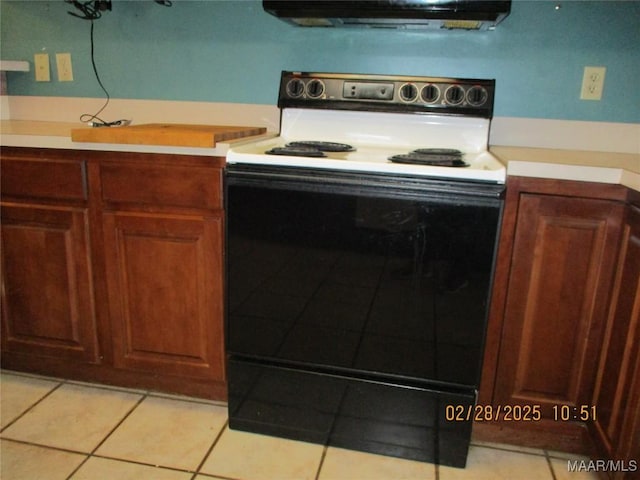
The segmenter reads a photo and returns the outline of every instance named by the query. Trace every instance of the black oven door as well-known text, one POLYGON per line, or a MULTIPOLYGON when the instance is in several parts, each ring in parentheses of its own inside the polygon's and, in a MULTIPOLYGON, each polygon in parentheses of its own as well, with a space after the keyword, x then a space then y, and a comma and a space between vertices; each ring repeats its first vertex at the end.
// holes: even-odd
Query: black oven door
POLYGON ((424 380, 439 384, 476 387, 479 382, 486 314, 500 208, 501 185, 438 181, 383 175, 343 173, 299 169, 229 166, 227 173, 227 350, 233 354, 252 358, 347 371, 357 371, 424 380))
MULTIPOLYGON (((422 439, 429 429, 443 430, 453 425, 445 405, 472 405, 480 377, 488 300, 503 187, 495 184, 425 179, 406 176, 228 164, 226 173, 227 255, 227 338, 230 423, 235 427, 305 439, 342 445, 365 444, 364 450, 452 464, 460 461, 443 461, 433 439, 428 441, 430 453, 425 456, 422 439), (367 437, 366 430, 387 431, 366 422, 382 419, 400 429, 395 437, 419 439, 399 450, 415 452, 407 455, 380 446, 385 442, 367 437), (355 420, 357 411, 365 414, 364 424, 355 420), (404 418, 389 420, 392 411, 404 418), (353 442, 344 439, 353 434, 359 438, 353 442), (413 434, 400 426, 415 428, 413 434), (421 412, 411 421, 412 412, 421 412)), ((468 438, 471 423, 467 422, 452 433, 448 444, 465 446, 456 435, 468 438)))

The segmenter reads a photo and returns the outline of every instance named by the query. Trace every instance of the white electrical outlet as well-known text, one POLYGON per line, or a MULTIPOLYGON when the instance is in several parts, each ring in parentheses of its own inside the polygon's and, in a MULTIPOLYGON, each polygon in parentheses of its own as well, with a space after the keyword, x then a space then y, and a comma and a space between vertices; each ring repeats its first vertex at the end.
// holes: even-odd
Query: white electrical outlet
POLYGON ((585 66, 584 71, 580 99, 585 100, 601 100, 603 91, 606 71, 606 67, 585 66))
POLYGON ((57 53, 56 58, 58 81, 63 82, 73 81, 73 73, 70 53, 57 53))
POLYGON ((49 55, 46 53, 40 53, 38 54, 34 54, 34 60, 35 80, 38 82, 50 82, 50 76, 49 55))

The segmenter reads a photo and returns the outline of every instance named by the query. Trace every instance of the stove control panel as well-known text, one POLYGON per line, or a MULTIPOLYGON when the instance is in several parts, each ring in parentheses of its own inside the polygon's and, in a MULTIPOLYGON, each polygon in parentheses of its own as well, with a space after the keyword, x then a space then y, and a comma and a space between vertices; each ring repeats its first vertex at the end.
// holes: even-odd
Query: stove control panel
POLYGON ((352 74, 296 72, 282 71, 278 104, 279 108, 321 108, 326 109, 383 111, 404 113, 445 114, 491 118, 493 111, 495 80, 421 77, 352 74))
POLYGON ((343 81, 342 97, 346 99, 357 99, 380 100, 392 100, 394 95, 394 83, 378 82, 380 83, 365 82, 343 81))

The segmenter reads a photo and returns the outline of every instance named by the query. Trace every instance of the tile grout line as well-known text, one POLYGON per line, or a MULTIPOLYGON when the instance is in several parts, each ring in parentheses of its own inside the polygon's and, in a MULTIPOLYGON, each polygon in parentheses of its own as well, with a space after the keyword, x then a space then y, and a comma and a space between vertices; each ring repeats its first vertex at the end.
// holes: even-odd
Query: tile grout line
POLYGON ((93 388, 101 390, 113 391, 117 392, 134 394, 141 395, 145 395, 149 394, 149 391, 145 389, 136 389, 124 387, 120 387, 112 385, 88 382, 69 379, 65 379, 61 381, 66 385, 75 386, 89 388, 93 388))
POLYGON ((20 414, 9 423, 0 430, 0 434, 2 433, 35 408, 39 404, 44 400, 49 397, 52 393, 59 389, 65 383, 61 380, 56 386, 52 387, 50 391, 49 391, 27 408, 20 414))
POLYGON ((150 397, 157 398, 165 399, 189 403, 221 407, 227 407, 227 403, 222 401, 211 400, 202 398, 195 397, 191 397, 167 394, 163 394, 162 392, 158 392, 148 391, 147 395, 150 397))
POLYGON ((117 423, 88 455, 85 453, 86 457, 66 478, 66 480, 70 480, 77 472, 95 453, 106 441, 122 424, 137 408, 147 397, 147 394, 143 394, 133 407, 127 412, 121 420, 117 423))
POLYGON ((241 478, 221 476, 216 474, 212 474, 204 473, 200 472, 202 473, 197 473, 196 475, 216 480, 251 480, 249 479, 245 479, 241 478))
POLYGON ((38 399, 23 412, 1 429, 0 433, 10 427, 54 392, 65 385, 99 389, 109 391, 140 395, 141 397, 136 403, 125 415, 106 435, 94 449, 90 452, 62 448, 54 446, 9 438, 3 438, 3 440, 55 451, 60 451, 85 456, 84 460, 70 473, 66 480, 71 479, 77 472, 91 457, 117 461, 127 463, 148 466, 173 471, 193 474, 193 479, 200 474, 212 478, 225 478, 210 474, 199 472, 227 426, 228 421, 224 424, 213 443, 206 453, 203 459, 195 470, 175 468, 103 455, 95 453, 121 425, 137 408, 146 398, 153 398, 168 399, 181 402, 219 407, 223 406, 223 402, 217 402, 206 399, 193 398, 161 393, 115 386, 76 381, 67 379, 25 374, 8 370, 2 370, 3 373, 23 378, 32 378, 50 381, 57 383, 51 390, 38 399))
POLYGON ((61 384, 70 385, 120 392, 130 393, 140 395, 148 395, 149 397, 162 398, 186 402, 226 407, 228 402, 206 398, 177 394, 168 393, 146 389, 140 389, 100 383, 49 376, 5 369, 0 367, 0 373, 11 376, 30 379, 37 379, 61 384))
POLYGON ((172 467, 161 465, 157 465, 150 463, 134 460, 129 460, 121 458, 104 455, 97 454, 93 454, 89 457, 93 458, 109 460, 117 461, 117 462, 150 467, 176 472, 192 474, 194 473, 193 470, 188 470, 176 467, 172 467))
POLYGON ((3 437, 1 440, 14 443, 51 450, 68 453, 85 456, 88 456, 87 452, 84 452, 76 450, 48 445, 17 439, 3 437))
POLYGON ((23 378, 29 378, 34 379, 47 380, 53 382, 60 382, 62 383, 66 381, 64 378, 47 375, 41 375, 43 374, 25 372, 17 370, 13 370, 7 369, 0 367, 0 373, 7 375, 13 376, 17 376, 23 378))
MULTIPOLYGON (((520 445, 500 444, 492 444, 488 445, 478 444, 471 443, 471 445, 477 448, 485 448, 495 450, 503 451, 511 453, 516 453, 529 455, 547 457, 546 450, 542 449, 536 449, 540 452, 534 452, 523 450, 519 450, 520 445)), ((521 447, 524 448, 535 448, 533 447, 521 447)))
MULTIPOLYGON (((101 459, 117 461, 118 462, 151 467, 177 472, 193 474, 193 470, 187 470, 178 468, 152 464, 139 461, 125 459, 111 456, 96 454, 89 454, 86 452, 53 446, 15 439, 9 438, 2 438, 3 441, 40 448, 46 450, 50 450, 68 453, 77 455, 87 457, 77 469, 73 473, 75 474, 81 465, 82 466, 89 458, 89 457, 101 459)), ((205 475, 211 477, 215 475, 202 473, 201 475, 205 475)), ((214 477, 218 479, 222 477, 214 477)))
POLYGON ((213 450, 218 443, 225 430, 228 426, 229 422, 227 419, 209 448, 203 457, 203 458, 197 466, 190 480, 195 480, 197 476, 201 473, 200 471, 203 466, 213 450))
POLYGON ((213 400, 204 398, 192 397, 160 392, 144 389, 137 389, 97 383, 85 382, 73 380, 61 380, 64 384, 81 386, 119 392, 121 392, 141 395, 145 395, 149 397, 166 399, 179 401, 183 402, 217 406, 226 406, 226 402, 213 400))
POLYGON ((546 457, 548 467, 549 467, 552 479, 553 480, 557 480, 557 478, 555 472, 555 471, 551 462, 551 458, 548 451, 546 450, 544 450, 545 454, 545 459, 546 457))
MULTIPOLYGON (((3 441, 40 448, 46 450, 58 451, 86 457, 86 458, 78 468, 71 474, 75 474, 81 465, 82 466, 90 457, 94 458, 117 461, 118 462, 151 467, 177 472, 193 474, 194 470, 187 470, 179 468, 153 464, 140 461, 126 459, 110 456, 98 454, 88 454, 87 452, 37 443, 17 439, 7 438, 2 438, 3 441)), ((200 473, 201 475, 205 475, 214 478, 223 478, 212 474, 200 473)))
POLYGON ((320 475, 322 467, 323 467, 326 456, 328 452, 328 447, 326 444, 323 449, 323 450, 317 470, 314 478, 315 480, 319 480, 320 475))

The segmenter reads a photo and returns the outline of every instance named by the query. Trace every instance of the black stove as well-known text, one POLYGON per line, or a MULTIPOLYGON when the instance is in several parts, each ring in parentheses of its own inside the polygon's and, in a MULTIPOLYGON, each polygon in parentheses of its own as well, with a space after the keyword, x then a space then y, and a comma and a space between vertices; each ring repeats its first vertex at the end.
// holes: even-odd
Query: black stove
POLYGON ((230 428, 458 467, 465 467, 473 420, 459 412, 473 412, 480 379, 488 301, 505 177, 505 167, 487 150, 494 89, 493 80, 291 72, 282 72, 278 105, 281 109, 280 135, 230 148, 225 169, 226 257, 226 331, 229 423, 230 428))

